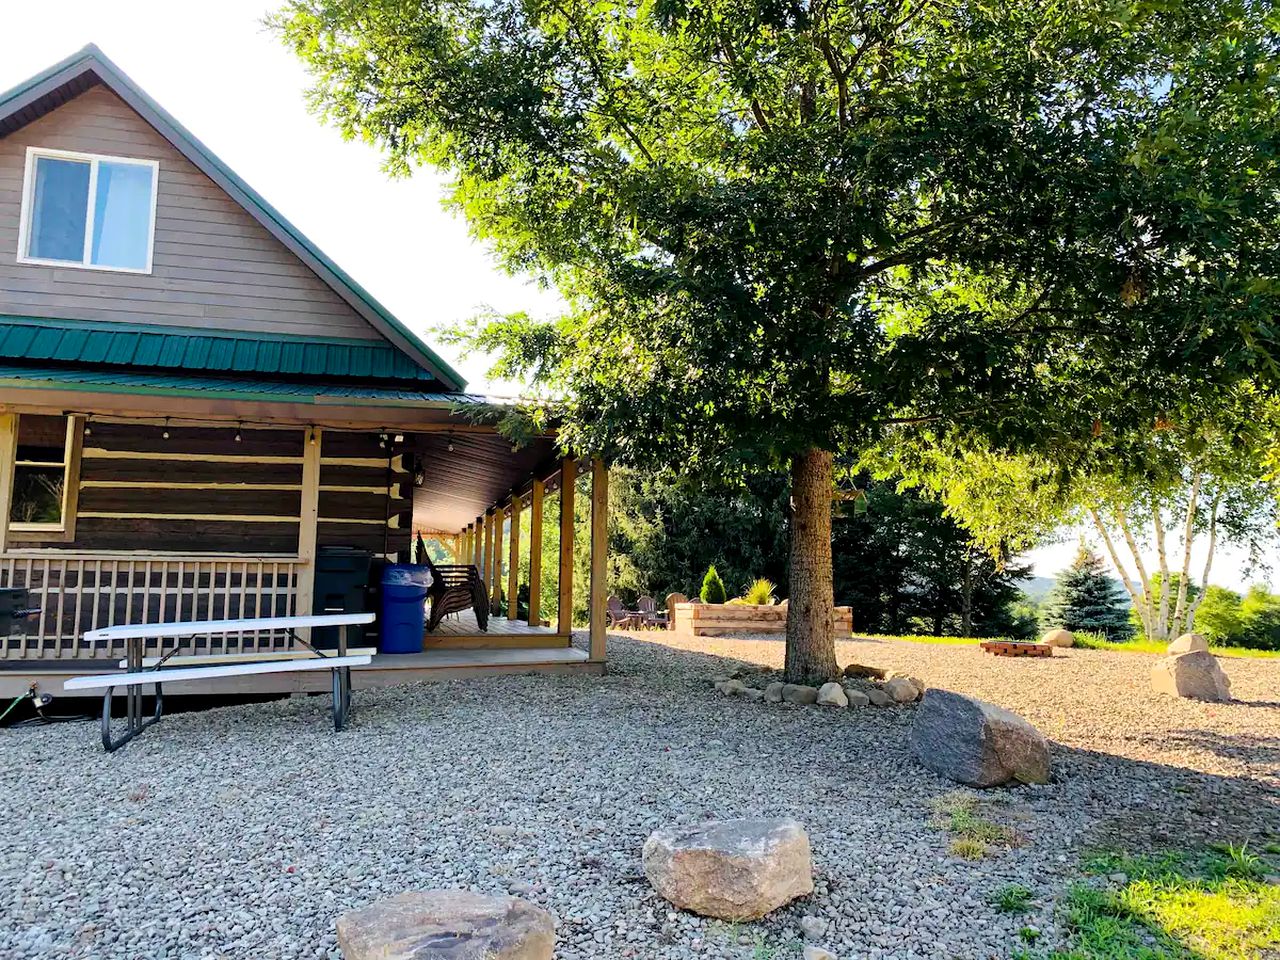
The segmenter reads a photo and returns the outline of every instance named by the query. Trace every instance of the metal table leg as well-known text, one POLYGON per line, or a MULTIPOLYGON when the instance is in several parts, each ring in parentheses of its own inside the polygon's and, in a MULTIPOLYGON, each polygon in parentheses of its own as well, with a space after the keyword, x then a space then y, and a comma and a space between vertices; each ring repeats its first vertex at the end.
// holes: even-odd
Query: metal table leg
POLYGON ((350 668, 333 668, 332 673, 333 717, 335 733, 344 730, 350 706, 350 668))
MULTIPOLYGON (((138 713, 136 717, 131 713, 128 719, 126 732, 119 738, 112 738, 110 729, 111 723, 111 706, 114 687, 107 688, 103 701, 101 724, 101 733, 104 749, 108 752, 113 752, 128 742, 147 728, 160 720, 163 712, 163 699, 161 683, 155 683, 155 705, 153 715, 144 720, 140 713, 141 697, 137 698, 138 713)), ((129 688, 130 699, 129 704, 133 709, 132 694, 139 689, 135 686, 129 688)))

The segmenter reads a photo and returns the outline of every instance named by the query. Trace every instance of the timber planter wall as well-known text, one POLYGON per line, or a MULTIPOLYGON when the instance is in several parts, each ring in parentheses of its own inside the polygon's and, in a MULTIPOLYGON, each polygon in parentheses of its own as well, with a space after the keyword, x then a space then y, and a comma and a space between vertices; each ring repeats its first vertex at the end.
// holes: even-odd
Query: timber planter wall
MULTIPOLYGON (((684 603, 675 605, 675 631, 698 636, 715 636, 745 633, 786 633, 787 607, 779 605, 721 604, 704 604, 684 603)), ((836 636, 847 637, 852 635, 852 607, 834 607, 836 636)))

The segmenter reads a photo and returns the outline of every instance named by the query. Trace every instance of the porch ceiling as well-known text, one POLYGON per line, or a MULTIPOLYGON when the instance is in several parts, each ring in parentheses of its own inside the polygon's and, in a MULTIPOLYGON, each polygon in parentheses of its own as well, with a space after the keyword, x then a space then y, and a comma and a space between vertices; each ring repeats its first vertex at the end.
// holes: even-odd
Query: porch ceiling
POLYGON ((418 529, 458 533, 493 505, 524 486, 534 474, 546 475, 554 471, 557 463, 554 441, 542 438, 514 451, 509 441, 495 434, 435 434, 417 434, 414 445, 424 461, 425 482, 414 490, 414 526, 418 529))

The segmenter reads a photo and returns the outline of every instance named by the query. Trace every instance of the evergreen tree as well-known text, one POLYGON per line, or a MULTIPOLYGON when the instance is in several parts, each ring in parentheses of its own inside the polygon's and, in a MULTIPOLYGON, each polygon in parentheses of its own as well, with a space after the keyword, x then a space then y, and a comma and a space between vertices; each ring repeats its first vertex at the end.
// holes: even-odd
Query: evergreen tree
POLYGON ((1057 582, 1047 601, 1044 622, 1045 627, 1103 633, 1109 640, 1127 640, 1133 635, 1128 611, 1122 600, 1122 588, 1106 572, 1104 561, 1081 543, 1072 565, 1058 575, 1057 582))
POLYGON ((708 569, 703 581, 700 596, 701 601, 708 604, 722 604, 726 602, 727 596, 724 585, 714 565, 711 565, 708 569))

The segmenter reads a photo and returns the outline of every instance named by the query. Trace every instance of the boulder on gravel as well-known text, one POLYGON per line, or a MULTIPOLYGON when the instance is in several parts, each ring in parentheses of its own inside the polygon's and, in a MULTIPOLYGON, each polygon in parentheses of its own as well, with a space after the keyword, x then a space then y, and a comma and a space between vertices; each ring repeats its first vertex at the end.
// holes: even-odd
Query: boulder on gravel
POLYGON ((442 889, 407 892, 341 915, 337 921, 337 939, 345 960, 551 960, 556 937, 552 915, 528 902, 514 897, 483 895, 463 890, 442 889))
POLYGON ((891 705, 893 702, 892 698, 882 689, 873 687, 866 691, 866 695, 870 703, 877 707, 883 707, 891 705))
POLYGON ((913 702, 919 698, 923 689, 913 680, 904 676, 896 676, 884 682, 884 692, 895 702, 901 704, 913 702))
POLYGON ((882 679, 885 677, 885 669, 863 665, 855 663, 851 663, 844 668, 843 675, 849 678, 882 679))
POLYGON ((774 681, 766 685, 763 694, 763 699, 767 702, 782 702, 783 694, 786 684, 780 681, 774 681))
POLYGON ((810 843, 803 825, 791 819, 735 819, 692 825, 671 825, 655 831, 645 842, 642 855, 643 870, 657 892, 679 908, 728 921, 755 920, 813 890, 813 873, 810 843))
POLYGON ((759 700, 763 699, 764 691, 757 688, 746 687, 742 692, 743 696, 750 700, 759 700))
POLYGON ((850 687, 846 687, 845 692, 848 703, 850 707, 865 707, 870 704, 870 700, 867 694, 860 690, 850 687))
POLYGON ((822 947, 810 944, 806 944, 803 949, 802 960, 838 960, 835 954, 822 947))
POLYGON ((1169 643, 1165 652, 1169 655, 1199 651, 1204 652, 1209 652, 1209 645, 1207 640, 1203 635, 1196 633, 1185 633, 1169 643))
POLYGON ((982 788, 996 786, 1014 780, 1025 783, 1043 783, 1048 781, 1050 764, 1048 744, 1042 734, 1023 718, 997 705, 950 691, 933 688, 926 692, 913 722, 910 738, 913 751, 922 764, 939 774, 966 785, 982 788))
POLYGON ((1153 666, 1151 676, 1153 689, 1159 693, 1213 702, 1226 702, 1231 700, 1230 682, 1215 657, 1207 651, 1194 651, 1172 655, 1160 660, 1153 666))
POLYGON ((741 680, 735 679, 728 679, 716 684, 716 689, 723 694, 732 696, 737 695, 741 695, 746 690, 746 686, 741 680))
POLYGON ((781 692, 782 700, 789 703, 798 704, 812 704, 817 702, 819 691, 817 687, 795 684, 785 684, 781 692))
POLYGON ((819 688, 816 703, 820 705, 844 708, 849 706, 849 700, 844 690, 838 682, 829 682, 819 688))
POLYGON ((1073 646, 1074 642, 1074 636, 1071 631, 1064 629, 1057 629, 1045 633, 1040 642, 1051 647, 1069 648, 1073 646))

